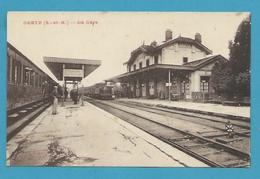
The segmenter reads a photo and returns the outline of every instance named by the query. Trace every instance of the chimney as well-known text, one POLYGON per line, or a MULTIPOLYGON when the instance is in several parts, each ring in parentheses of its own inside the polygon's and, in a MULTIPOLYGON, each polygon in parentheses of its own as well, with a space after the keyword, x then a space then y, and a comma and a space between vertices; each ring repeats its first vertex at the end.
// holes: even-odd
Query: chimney
POLYGON ((195 36, 195 40, 199 42, 200 44, 202 42, 202 38, 200 33, 196 33, 195 36))
POLYGON ((172 31, 169 29, 167 29, 165 33, 165 41, 168 41, 172 39, 172 31))

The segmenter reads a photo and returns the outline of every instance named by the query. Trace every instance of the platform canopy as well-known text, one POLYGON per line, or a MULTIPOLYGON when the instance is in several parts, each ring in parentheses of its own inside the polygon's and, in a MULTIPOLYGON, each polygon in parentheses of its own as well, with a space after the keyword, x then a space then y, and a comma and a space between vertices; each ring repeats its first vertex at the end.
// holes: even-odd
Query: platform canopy
POLYGON ((79 59, 73 58, 50 57, 43 57, 44 62, 57 79, 57 80, 62 81, 80 81, 87 76, 97 68, 101 65, 101 61, 99 60, 79 59))

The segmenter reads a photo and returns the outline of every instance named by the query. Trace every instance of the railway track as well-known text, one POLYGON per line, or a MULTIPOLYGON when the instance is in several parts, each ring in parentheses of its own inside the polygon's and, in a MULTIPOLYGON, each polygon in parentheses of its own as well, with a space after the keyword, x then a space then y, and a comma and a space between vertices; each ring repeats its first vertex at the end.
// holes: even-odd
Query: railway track
POLYGON ((14 109, 7 111, 7 141, 8 141, 14 136, 27 125, 34 119, 42 113, 46 108, 50 106, 50 104, 47 99, 42 99, 44 100, 41 100, 24 105, 14 109))
POLYGON ((232 118, 228 117, 220 116, 215 116, 193 112, 189 112, 186 110, 181 111, 176 109, 172 109, 163 107, 159 107, 162 105, 151 105, 135 102, 116 101, 116 103, 119 103, 123 105, 134 106, 136 106, 144 108, 151 110, 154 110, 152 109, 159 111, 174 114, 179 114, 184 116, 188 116, 198 118, 205 119, 214 122, 221 123, 225 123, 227 119, 228 120, 232 121, 232 123, 239 127, 247 129, 250 129, 250 118, 240 117, 237 116, 232 118))
MULTIPOLYGON (((110 101, 111 103, 123 105, 129 107, 134 108, 138 107, 139 109, 156 114, 165 115, 170 117, 179 118, 183 120, 201 124, 207 126, 214 128, 223 132, 227 134, 223 126, 225 126, 225 125, 227 121, 231 121, 235 128, 236 129, 234 133, 239 136, 250 137, 250 120, 242 119, 238 117, 234 118, 223 117, 211 116, 204 114, 200 114, 192 112, 179 111, 175 110, 162 108, 160 107, 156 107, 139 103, 126 102, 122 101, 110 101)), ((211 135, 212 138, 215 135, 211 135)))
MULTIPOLYGON (((169 125, 153 118, 151 112, 146 111, 147 115, 137 112, 139 111, 132 106, 133 110, 130 110, 124 106, 120 106, 117 104, 112 104, 115 102, 107 102, 88 99, 89 102, 103 109, 124 120, 141 129, 165 142, 175 147, 205 163, 213 167, 246 167, 250 166, 250 154, 235 147, 217 141, 213 138, 206 137, 197 133, 181 129, 173 125, 169 125)), ((139 108, 136 105, 135 108, 139 108)))
POLYGON ((134 108, 151 113, 169 117, 172 119, 179 119, 182 121, 195 124, 199 124, 203 126, 209 127, 213 130, 199 131, 197 132, 204 137, 209 138, 216 141, 230 145, 248 153, 250 152, 250 120, 241 119, 241 120, 237 117, 234 119, 205 115, 189 112, 181 112, 174 110, 165 109, 141 104, 123 102, 119 101, 110 101, 110 103, 119 104, 127 107, 134 108), (225 125, 227 121, 232 121, 235 130, 234 133, 234 138, 230 139, 227 139, 228 134, 225 129, 225 125))

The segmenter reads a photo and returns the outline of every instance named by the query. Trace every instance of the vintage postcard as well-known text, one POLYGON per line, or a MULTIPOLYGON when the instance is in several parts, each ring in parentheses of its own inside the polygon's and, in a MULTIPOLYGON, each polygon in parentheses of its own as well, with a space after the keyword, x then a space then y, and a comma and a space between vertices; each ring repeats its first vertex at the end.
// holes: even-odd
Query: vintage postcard
POLYGON ((7 15, 7 62, 6 79, 7 101, 6 105, 7 119, 6 134, 7 138, 6 149, 6 166, 38 166, 139 167, 201 167, 246 168, 251 167, 251 149, 250 145, 251 129, 250 121, 251 31, 251 13, 246 12, 50 12, 9 11, 7 15))

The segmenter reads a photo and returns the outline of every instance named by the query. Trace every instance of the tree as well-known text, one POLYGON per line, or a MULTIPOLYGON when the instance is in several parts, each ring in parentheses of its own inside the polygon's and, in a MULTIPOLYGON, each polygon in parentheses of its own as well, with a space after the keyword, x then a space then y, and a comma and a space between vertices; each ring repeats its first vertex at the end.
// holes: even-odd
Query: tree
POLYGON ((250 35, 251 27, 250 16, 244 20, 239 25, 233 42, 229 42, 230 57, 228 62, 217 62, 213 68, 211 80, 213 88, 218 95, 233 97, 241 97, 250 96, 250 39, 250 35))
POLYGON ((250 70, 250 47, 251 49, 250 42, 250 36, 251 26, 250 17, 248 17, 248 18, 242 21, 237 30, 235 38, 233 43, 230 44, 230 60, 232 67, 233 73, 237 75, 238 73, 248 71, 250 70))
POLYGON ((211 82, 212 86, 215 91, 216 94, 223 96, 231 96, 233 92, 231 86, 235 85, 233 84, 234 78, 232 74, 232 70, 230 67, 229 62, 221 61, 217 61, 219 62, 216 62, 212 70, 211 82))
POLYGON ((237 30, 235 38, 233 43, 230 44, 230 64, 232 69, 232 73, 234 76, 234 95, 237 96, 241 97, 250 96, 250 55, 251 45, 250 47, 251 42, 250 38, 251 32, 251 24, 250 17, 247 18, 241 22, 237 30))

